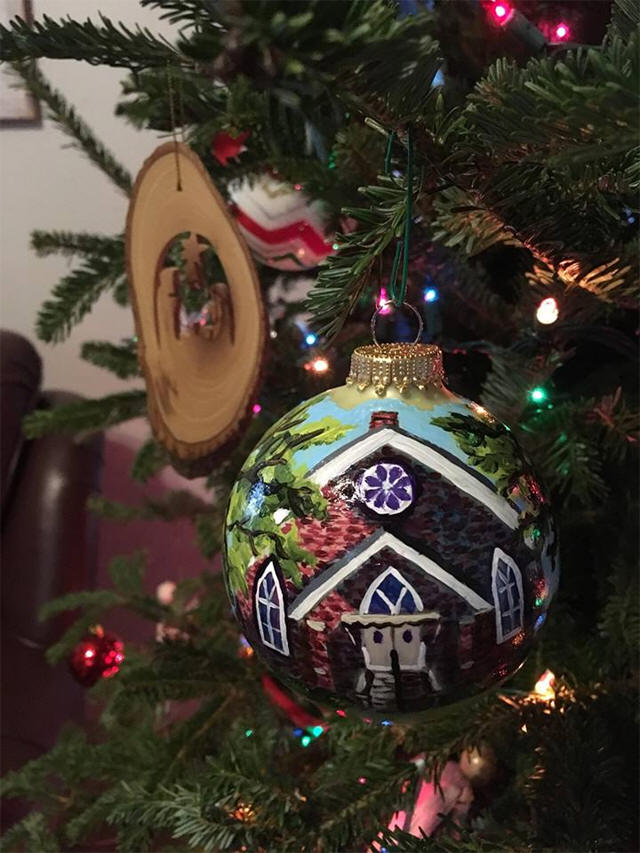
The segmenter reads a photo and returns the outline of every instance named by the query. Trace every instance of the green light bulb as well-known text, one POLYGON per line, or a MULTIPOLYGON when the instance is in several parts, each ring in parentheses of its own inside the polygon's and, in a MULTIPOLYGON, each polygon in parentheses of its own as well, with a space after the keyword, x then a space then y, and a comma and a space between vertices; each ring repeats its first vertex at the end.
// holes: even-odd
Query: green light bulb
POLYGON ((544 401, 547 397, 547 393, 545 389, 541 386, 537 386, 529 391, 529 397, 532 402, 536 403, 540 403, 544 401))
POLYGON ((304 735, 301 739, 301 743, 303 747, 307 747, 311 741, 311 737, 308 735, 304 735))

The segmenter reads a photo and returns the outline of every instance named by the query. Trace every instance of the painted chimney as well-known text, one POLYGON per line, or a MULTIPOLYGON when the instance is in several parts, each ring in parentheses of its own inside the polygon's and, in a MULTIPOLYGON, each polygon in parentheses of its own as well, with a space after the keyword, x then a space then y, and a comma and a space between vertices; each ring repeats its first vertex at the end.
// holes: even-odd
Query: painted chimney
POLYGON ((370 423, 370 428, 371 430, 382 427, 398 428, 398 413, 391 411, 376 411, 371 414, 370 423))

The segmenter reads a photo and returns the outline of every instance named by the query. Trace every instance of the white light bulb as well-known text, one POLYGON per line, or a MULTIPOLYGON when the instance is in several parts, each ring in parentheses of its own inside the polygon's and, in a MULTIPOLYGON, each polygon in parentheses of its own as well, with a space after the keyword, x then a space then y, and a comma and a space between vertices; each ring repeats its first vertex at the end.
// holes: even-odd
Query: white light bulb
POLYGON ((558 303, 554 297, 549 297, 542 300, 538 306, 536 312, 536 318, 538 322, 544 325, 549 325, 555 323, 559 315, 558 303))

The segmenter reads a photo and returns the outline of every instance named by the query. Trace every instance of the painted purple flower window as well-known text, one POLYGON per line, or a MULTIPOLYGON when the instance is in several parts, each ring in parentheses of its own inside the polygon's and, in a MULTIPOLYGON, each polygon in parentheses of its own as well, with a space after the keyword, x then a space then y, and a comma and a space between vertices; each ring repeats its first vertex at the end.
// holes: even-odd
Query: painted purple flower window
POLYGON ((366 469, 360 478, 357 485, 358 497, 368 508, 381 515, 392 515, 402 512, 410 506, 414 499, 414 487, 413 480, 402 466, 396 463, 379 463, 366 469))

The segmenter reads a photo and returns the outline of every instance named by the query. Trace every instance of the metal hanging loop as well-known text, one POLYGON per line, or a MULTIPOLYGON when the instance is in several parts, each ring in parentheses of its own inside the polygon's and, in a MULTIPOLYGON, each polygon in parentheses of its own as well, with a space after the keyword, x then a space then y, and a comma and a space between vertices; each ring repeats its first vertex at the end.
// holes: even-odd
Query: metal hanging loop
POLYGON ((378 306, 372 316, 370 324, 373 342, 376 346, 381 346, 376 335, 376 326, 378 317, 382 311, 390 305, 393 305, 396 309, 401 308, 407 308, 414 314, 418 321, 418 331, 413 344, 418 343, 422 336, 424 326, 422 317, 419 311, 412 305, 406 302, 397 303, 393 300, 386 300, 382 305, 378 306))

